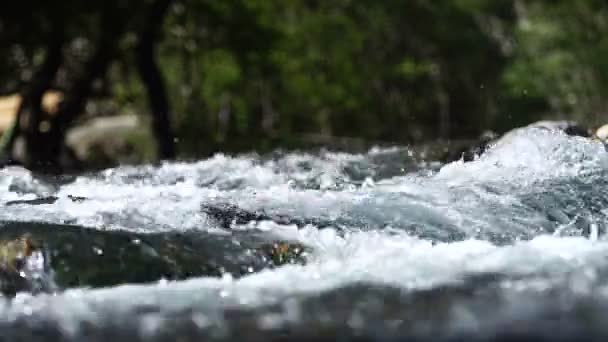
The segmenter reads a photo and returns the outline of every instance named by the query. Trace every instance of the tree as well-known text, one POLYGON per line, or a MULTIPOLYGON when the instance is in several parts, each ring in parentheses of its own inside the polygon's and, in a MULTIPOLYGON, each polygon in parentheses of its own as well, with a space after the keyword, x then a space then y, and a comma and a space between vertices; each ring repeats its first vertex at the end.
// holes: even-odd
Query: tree
POLYGON ((519 116, 525 117, 529 115, 558 117, 564 119, 573 119, 592 124, 599 124, 608 110, 608 102, 603 95, 608 89, 608 65, 605 58, 608 51, 608 39, 605 33, 608 29, 608 7, 605 1, 593 0, 572 1, 516 1, 520 19, 515 31, 517 42, 514 57, 503 77, 508 103, 512 107, 526 106, 527 110, 519 116))
POLYGON ((147 90, 149 103, 153 118, 153 130, 157 140, 159 157, 165 159, 175 159, 174 139, 171 127, 170 118, 170 107, 163 79, 155 58, 155 47, 158 40, 159 32, 172 0, 155 0, 149 7, 147 16, 138 35, 138 40, 136 50, 136 60, 140 76, 147 90))
POLYGON ((136 54, 141 78, 147 88, 154 120, 154 131, 159 142, 159 155, 163 158, 173 158, 175 154, 173 148, 173 139, 169 122, 169 106, 160 72, 154 58, 154 49, 158 35, 158 24, 166 14, 170 1, 160 0, 140 4, 135 2, 123 0, 113 0, 80 7, 70 2, 63 6, 51 7, 45 3, 33 2, 29 4, 34 12, 44 17, 47 28, 31 44, 36 45, 46 41, 42 62, 24 88, 15 126, 3 149, 9 158, 23 164, 28 168, 54 172, 58 172, 65 168, 65 159, 69 152, 65 148, 65 137, 67 130, 84 111, 88 99, 92 94, 94 83, 105 76, 109 67, 119 54, 121 39, 129 32, 137 31, 138 39, 136 54), (76 39, 81 39, 83 24, 89 27, 87 39, 91 46, 78 69, 66 64, 65 47, 67 43, 76 39), (56 113, 48 113, 41 107, 41 100, 44 93, 57 85, 57 77, 60 70, 67 72, 69 80, 63 84, 65 95, 56 113), (131 24, 131 20, 135 13, 144 13, 144 19, 131 24))

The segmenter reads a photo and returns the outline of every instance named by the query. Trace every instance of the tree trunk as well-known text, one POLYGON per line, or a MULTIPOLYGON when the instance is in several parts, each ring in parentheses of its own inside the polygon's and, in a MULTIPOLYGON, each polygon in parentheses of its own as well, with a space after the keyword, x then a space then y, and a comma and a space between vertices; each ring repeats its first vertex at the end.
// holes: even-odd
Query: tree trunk
POLYGON ((72 85, 69 92, 69 95, 62 104, 56 122, 59 130, 62 134, 84 109, 86 102, 92 91, 92 85, 95 80, 105 75, 106 72, 117 51, 117 46, 121 36, 124 32, 126 18, 117 18, 119 9, 105 5, 101 18, 100 30, 98 39, 95 44, 96 49, 89 59, 86 63, 82 75, 72 85))
POLYGON ((451 126, 450 99, 449 95, 445 88, 443 79, 441 69, 438 69, 437 72, 432 72, 431 75, 435 88, 435 93, 438 109, 438 114, 437 118, 438 124, 438 138, 445 140, 449 140, 451 136, 451 126))
POLYGON ((85 63, 82 74, 77 77, 66 93, 57 113, 50 122, 47 130, 39 143, 34 144, 34 148, 30 153, 41 165, 44 171, 55 172, 63 170, 61 159, 65 152, 65 136, 68 129, 75 119, 84 112, 86 103, 91 93, 93 82, 104 75, 116 52, 118 43, 126 25, 126 18, 119 17, 120 11, 111 0, 103 4, 99 29, 99 37, 94 41, 95 51, 85 63))
POLYGON ((136 50, 136 56, 139 74, 147 90, 149 104, 152 115, 153 131, 157 141, 159 159, 173 159, 175 156, 175 151, 173 137, 169 115, 170 110, 169 102, 161 73, 155 59, 155 48, 159 33, 159 29, 168 10, 171 0, 158 0, 151 5, 143 27, 139 34, 136 50))
POLYGON ((105 2, 102 10, 99 37, 95 45, 97 49, 85 65, 83 73, 71 86, 60 105, 56 114, 52 117, 42 109, 41 102, 44 93, 49 90, 63 60, 62 48, 65 38, 64 34, 65 18, 58 18, 49 38, 45 60, 22 95, 22 101, 16 117, 16 122, 7 139, 4 148, 9 157, 9 161, 14 160, 28 168, 49 172, 59 172, 62 168, 60 161, 64 147, 65 134, 69 126, 79 114, 83 112, 87 99, 90 94, 93 81, 104 74, 116 49, 116 45, 124 27, 124 20, 116 20, 116 8, 112 6, 112 2, 105 2))
POLYGON ((59 23, 53 29, 49 37, 44 61, 33 77, 27 88, 21 93, 21 102, 13 126, 6 134, 10 135, 4 140, 5 144, 1 147, 3 154, 7 156, 8 162, 17 162, 23 164, 27 167, 35 167, 43 162, 40 157, 39 148, 44 145, 45 134, 41 128, 41 123, 48 118, 48 114, 43 109, 41 104, 44 93, 49 90, 63 60, 62 49, 65 37, 63 24, 59 23))

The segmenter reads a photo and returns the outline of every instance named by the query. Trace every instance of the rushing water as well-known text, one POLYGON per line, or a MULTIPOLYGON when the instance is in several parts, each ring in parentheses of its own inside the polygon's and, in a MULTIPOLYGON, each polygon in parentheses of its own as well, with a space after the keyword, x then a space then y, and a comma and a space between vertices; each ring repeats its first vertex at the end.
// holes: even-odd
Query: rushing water
POLYGON ((332 337, 386 340, 407 337, 437 340, 455 338, 580 337, 608 338, 608 330, 603 320, 608 308, 608 242, 605 238, 608 212, 608 154, 601 143, 556 132, 528 129, 511 136, 473 162, 444 164, 422 162, 406 149, 374 149, 359 155, 340 153, 278 153, 268 156, 217 156, 199 162, 116 168, 89 175, 56 180, 37 177, 18 167, 0 170, 0 222, 42 223, 52 227, 67 224, 95 230, 141 233, 187 232, 206 239, 249 231, 298 242, 309 248, 306 265, 290 264, 237 277, 228 275, 97 288, 74 288, 52 294, 21 294, 0 303, 0 340, 12 341, 31 338, 38 340, 165 341, 215 339, 244 339, 332 337), (53 196, 53 201, 35 201, 53 196))

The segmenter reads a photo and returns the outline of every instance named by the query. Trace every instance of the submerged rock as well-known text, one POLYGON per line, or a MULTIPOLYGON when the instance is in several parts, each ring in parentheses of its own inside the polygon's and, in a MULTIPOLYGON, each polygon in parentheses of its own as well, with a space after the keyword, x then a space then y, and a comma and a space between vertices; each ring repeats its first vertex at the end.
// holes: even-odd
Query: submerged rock
POLYGON ((591 129, 578 123, 574 121, 559 120, 555 121, 547 120, 543 120, 541 121, 537 121, 523 128, 536 128, 550 130, 555 130, 562 131, 568 135, 575 136, 587 137, 591 137, 593 133, 591 129))
MULTIPOLYGON (((533 128, 554 131, 561 131, 570 136, 579 136, 589 138, 593 137, 594 133, 591 129, 573 121, 560 121, 542 120, 523 127, 518 127, 507 132, 501 136, 494 132, 490 131, 484 132, 478 139, 466 146, 462 146, 451 151, 443 158, 444 163, 462 160, 466 162, 474 160, 486 151, 489 147, 507 139, 511 139, 513 135, 522 130, 533 128)), ((608 137, 608 125, 605 130, 606 137, 608 137)))
POLYGON ((492 144, 509 139, 514 135, 522 130, 532 128, 545 130, 552 131, 560 131, 568 135, 573 136, 578 136, 587 138, 591 138, 593 135, 593 131, 590 129, 573 121, 539 121, 528 125, 523 127, 513 129, 504 134, 504 135, 492 143, 492 144))
POLYGON ((295 225, 298 227, 303 227, 307 225, 312 225, 318 228, 334 227, 339 228, 341 227, 339 220, 326 220, 316 217, 303 217, 291 214, 270 214, 262 210, 254 211, 249 211, 234 205, 226 203, 218 203, 214 204, 205 204, 201 206, 201 211, 206 214, 215 221, 218 226, 226 229, 230 229, 235 225, 245 225, 251 222, 268 221, 283 225, 295 225))
MULTIPOLYGON (((49 196, 47 197, 41 197, 29 200, 20 200, 8 201, 4 204, 7 206, 24 204, 31 205, 54 204, 59 198, 55 196, 49 196)), ((80 203, 85 201, 87 199, 84 197, 68 195, 67 198, 76 203, 80 203)))
POLYGON ((285 264, 305 264, 307 248, 296 242, 278 241, 271 236, 252 231, 234 232, 224 235, 207 233, 203 231, 176 233, 137 234, 123 231, 103 231, 76 226, 16 222, 3 224, 0 230, 0 293, 11 296, 20 291, 39 292, 52 292, 58 289, 77 287, 100 287, 131 283, 155 282, 162 279, 175 280, 204 276, 218 277, 228 274, 235 277, 285 264))

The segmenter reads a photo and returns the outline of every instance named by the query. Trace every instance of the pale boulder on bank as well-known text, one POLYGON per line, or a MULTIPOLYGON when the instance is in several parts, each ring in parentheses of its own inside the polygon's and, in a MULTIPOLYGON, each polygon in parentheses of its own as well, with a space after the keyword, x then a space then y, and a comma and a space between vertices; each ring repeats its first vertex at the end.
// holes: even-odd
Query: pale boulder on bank
POLYGON ((608 143, 608 124, 605 124, 601 126, 595 131, 594 136, 596 139, 600 140, 605 143, 608 143))

